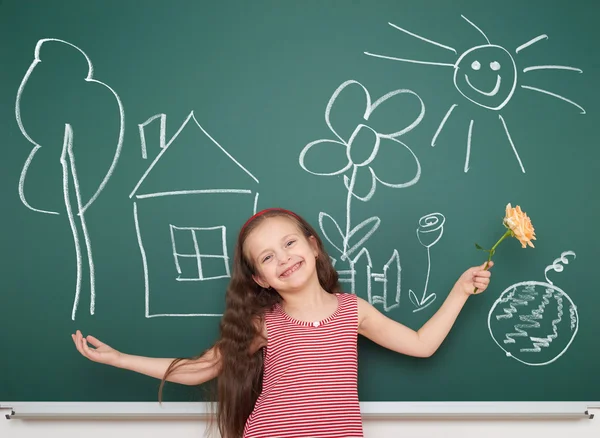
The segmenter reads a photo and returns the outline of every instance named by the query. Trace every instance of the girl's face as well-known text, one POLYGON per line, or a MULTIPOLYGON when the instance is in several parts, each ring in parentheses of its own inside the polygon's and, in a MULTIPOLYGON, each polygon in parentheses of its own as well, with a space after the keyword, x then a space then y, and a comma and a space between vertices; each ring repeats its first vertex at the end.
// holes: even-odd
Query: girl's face
POLYGON ((271 287, 280 292, 296 290, 303 287, 316 277, 316 259, 318 252, 316 240, 312 236, 307 239, 295 222, 285 217, 270 217, 259 224, 248 236, 245 243, 246 253, 255 267, 256 273, 253 279, 262 287, 267 288, 271 287))

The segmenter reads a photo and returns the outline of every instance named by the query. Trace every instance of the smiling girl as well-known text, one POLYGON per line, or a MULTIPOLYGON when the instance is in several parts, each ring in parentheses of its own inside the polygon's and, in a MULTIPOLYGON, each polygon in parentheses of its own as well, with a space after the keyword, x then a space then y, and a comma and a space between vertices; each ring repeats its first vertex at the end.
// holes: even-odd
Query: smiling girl
POLYGON ((218 399, 217 421, 222 438, 283 437, 364 437, 357 388, 357 338, 359 334, 386 348, 402 354, 423 358, 431 356, 443 342, 468 298, 476 288, 479 294, 488 287, 491 273, 483 265, 467 269, 457 280, 443 304, 424 326, 415 331, 385 316, 366 301, 353 294, 342 292, 336 272, 317 233, 303 218, 287 210, 274 208, 261 211, 249 219, 241 229, 235 251, 232 277, 226 293, 226 307, 220 325, 220 337, 210 349, 192 358, 152 358, 121 353, 91 336, 83 337, 79 329, 72 337, 78 350, 88 359, 161 379, 161 388, 166 381, 189 385, 198 385, 217 377, 218 399))

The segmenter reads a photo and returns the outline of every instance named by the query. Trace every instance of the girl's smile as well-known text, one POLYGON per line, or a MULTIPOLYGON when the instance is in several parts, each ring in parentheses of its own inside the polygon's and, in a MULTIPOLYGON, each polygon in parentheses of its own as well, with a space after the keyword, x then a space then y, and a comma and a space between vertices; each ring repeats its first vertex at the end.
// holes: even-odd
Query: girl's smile
POLYGON ((303 261, 296 263, 289 268, 285 270, 281 275, 280 273, 280 277, 285 278, 290 276, 303 266, 303 261))

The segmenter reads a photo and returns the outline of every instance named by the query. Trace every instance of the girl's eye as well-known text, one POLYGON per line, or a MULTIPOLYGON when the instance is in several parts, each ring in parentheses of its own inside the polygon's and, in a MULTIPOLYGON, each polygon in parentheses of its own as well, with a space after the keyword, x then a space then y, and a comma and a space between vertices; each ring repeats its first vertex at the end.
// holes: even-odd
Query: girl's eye
POLYGON ((288 246, 289 246, 294 243, 295 243, 295 240, 292 240, 288 242, 287 245, 288 246))
POLYGON ((264 263, 269 260, 271 256, 269 255, 268 257, 267 255, 264 259, 263 257, 262 263, 264 263))

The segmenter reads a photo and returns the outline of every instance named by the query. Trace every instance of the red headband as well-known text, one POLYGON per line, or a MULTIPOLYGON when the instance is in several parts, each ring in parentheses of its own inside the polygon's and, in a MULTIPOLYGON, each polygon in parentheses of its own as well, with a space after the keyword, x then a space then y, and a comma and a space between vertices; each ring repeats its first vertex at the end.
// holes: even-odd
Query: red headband
POLYGON ((291 215, 300 220, 300 217, 291 211, 281 208, 268 208, 258 212, 248 219, 246 222, 242 227, 240 231, 240 235, 242 234, 244 230, 252 221, 258 217, 263 215, 268 212, 275 211, 283 212, 291 215))

